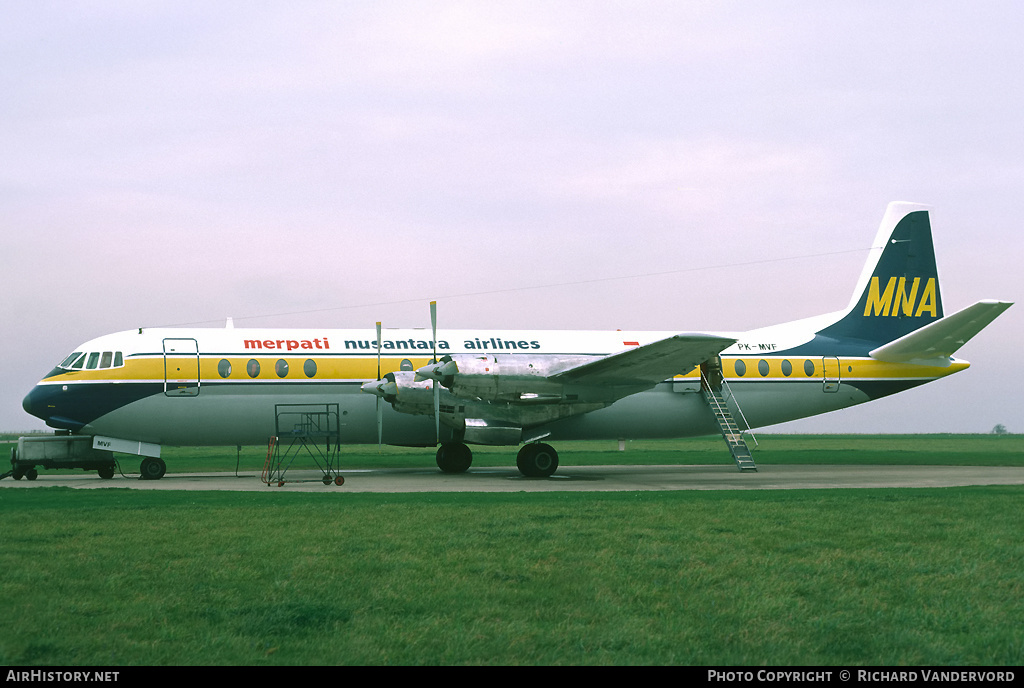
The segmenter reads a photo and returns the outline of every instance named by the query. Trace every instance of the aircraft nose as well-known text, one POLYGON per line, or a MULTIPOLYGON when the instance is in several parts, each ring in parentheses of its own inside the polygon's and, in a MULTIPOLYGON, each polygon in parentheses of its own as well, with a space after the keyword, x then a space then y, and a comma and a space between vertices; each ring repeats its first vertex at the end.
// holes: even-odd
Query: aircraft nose
POLYGON ((24 410, 31 415, 46 420, 46 416, 44 411, 45 405, 40 403, 39 387, 34 387, 24 398, 22 404, 24 410))
POLYGON ((86 423, 75 419, 79 414, 75 412, 75 407, 70 408, 59 400, 61 395, 65 394, 64 390, 53 386, 37 385, 23 400, 23 407, 27 413, 43 420, 48 426, 59 429, 79 431, 86 423), (69 411, 76 417, 68 416, 69 411))

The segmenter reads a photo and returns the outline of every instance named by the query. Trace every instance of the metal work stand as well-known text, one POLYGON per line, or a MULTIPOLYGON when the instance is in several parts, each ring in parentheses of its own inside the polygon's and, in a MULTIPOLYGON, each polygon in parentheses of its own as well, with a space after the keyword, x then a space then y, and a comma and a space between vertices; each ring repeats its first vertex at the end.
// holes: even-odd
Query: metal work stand
MULTIPOLYGON (((339 472, 340 446, 340 417, 338 404, 277 404, 275 408, 275 436, 268 439, 268 452, 262 476, 264 484, 284 486, 287 472, 299 457, 310 457, 322 474, 320 480, 325 485, 333 484, 340 486, 345 482, 339 472)), ((312 482, 312 480, 290 480, 290 482, 312 482)))

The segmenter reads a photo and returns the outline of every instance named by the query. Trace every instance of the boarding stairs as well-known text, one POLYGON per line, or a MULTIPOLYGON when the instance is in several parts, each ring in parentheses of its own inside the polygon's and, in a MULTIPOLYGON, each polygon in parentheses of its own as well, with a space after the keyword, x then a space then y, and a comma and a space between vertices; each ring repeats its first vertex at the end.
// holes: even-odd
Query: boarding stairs
POLYGON ((742 471, 756 471, 757 469, 749 447, 744 438, 743 433, 733 416, 722 392, 722 386, 711 381, 716 377, 713 373, 706 377, 702 371, 701 378, 702 382, 701 387, 705 398, 713 414, 728 448, 738 468, 742 471))

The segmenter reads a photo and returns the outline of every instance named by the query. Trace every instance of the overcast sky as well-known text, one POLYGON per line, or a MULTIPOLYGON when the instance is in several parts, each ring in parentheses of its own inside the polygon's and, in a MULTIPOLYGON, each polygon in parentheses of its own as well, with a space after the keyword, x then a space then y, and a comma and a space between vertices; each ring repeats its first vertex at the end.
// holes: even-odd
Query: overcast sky
MULTIPOLYGON (((984 298, 1020 300, 1024 206, 1024 12, 1016 2, 353 2, 55 2, 0 0, 0 352, 0 430, 43 428, 20 405, 33 384, 82 341, 117 330, 189 323, 318 327, 428 326, 428 301, 438 299, 441 326, 473 328, 743 330, 844 308, 889 200, 930 203, 946 313, 984 298)), ((996 423, 1024 432, 1024 403, 1008 363, 1024 332, 1024 307, 1018 304, 958 353, 974 365, 964 373, 886 400, 781 427, 807 432, 988 432, 996 423)))

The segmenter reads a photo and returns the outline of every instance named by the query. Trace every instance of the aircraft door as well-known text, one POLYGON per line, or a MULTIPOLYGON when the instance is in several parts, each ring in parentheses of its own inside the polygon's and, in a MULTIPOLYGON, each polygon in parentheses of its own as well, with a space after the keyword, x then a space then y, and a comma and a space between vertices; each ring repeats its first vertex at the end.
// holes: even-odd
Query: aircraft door
POLYGON ((834 393, 838 391, 841 380, 841 368, 839 358, 834 356, 826 356, 822 358, 823 382, 823 391, 826 393, 834 393))
POLYGON ((168 338, 163 340, 165 379, 165 395, 173 397, 187 397, 198 396, 200 389, 200 375, 198 345, 196 339, 186 338, 168 338))

